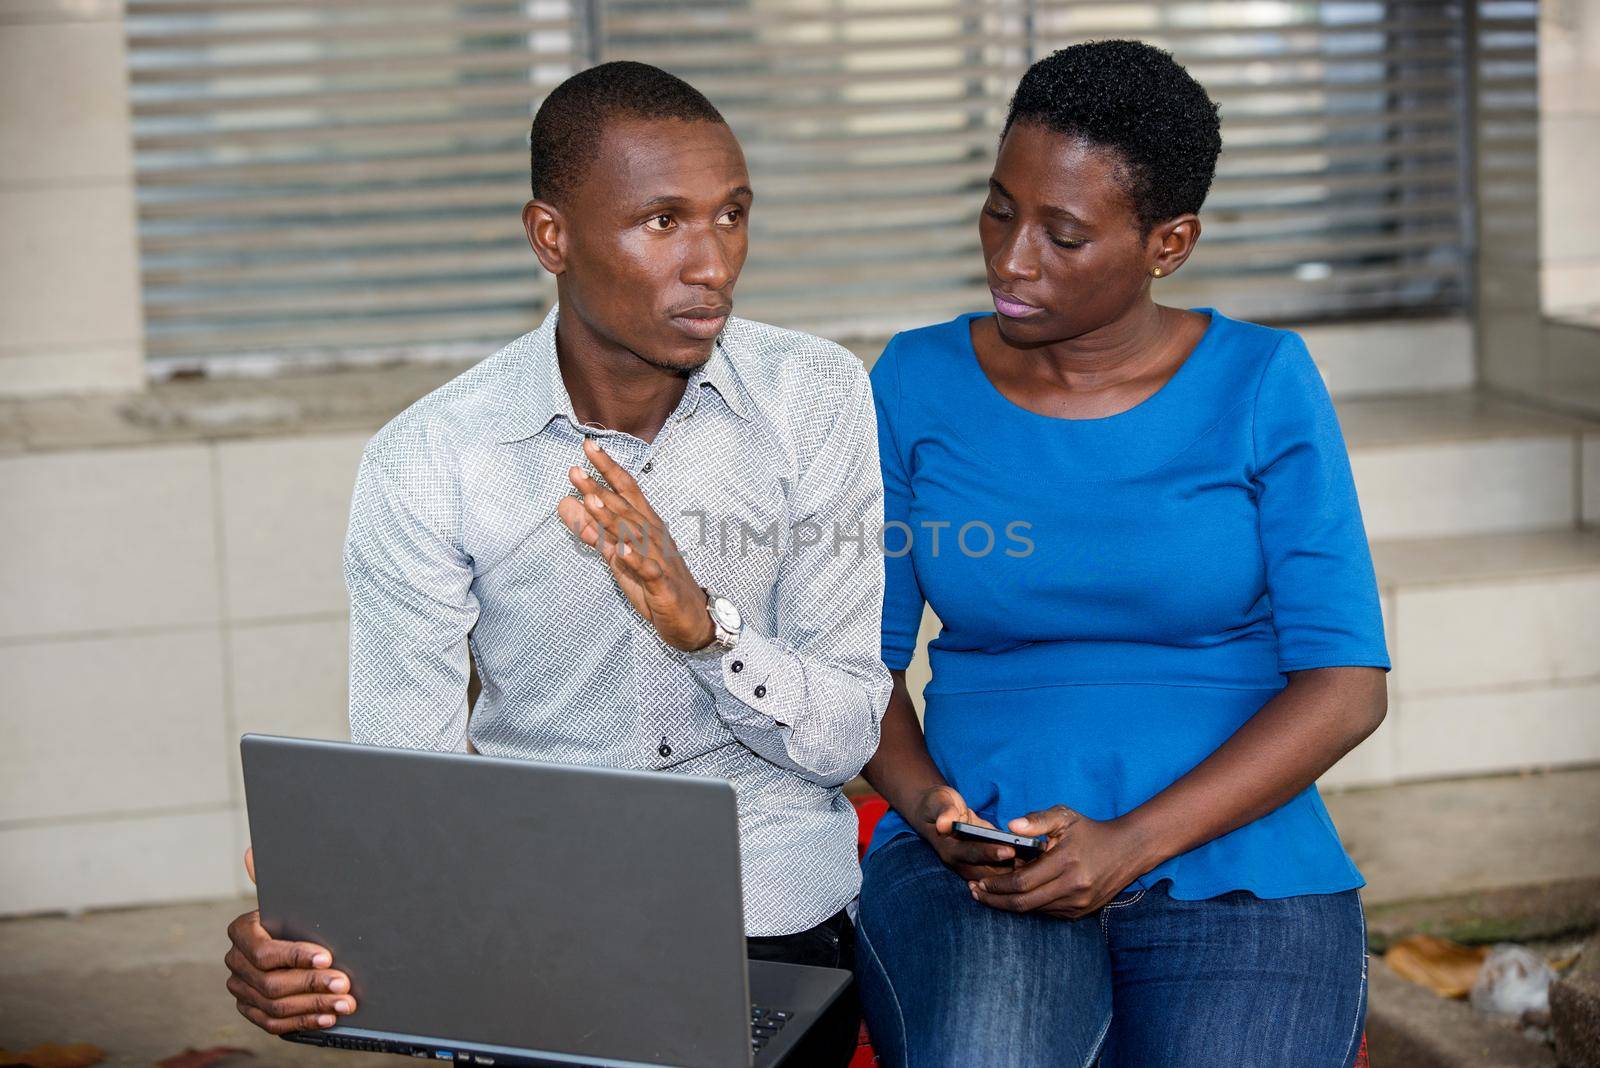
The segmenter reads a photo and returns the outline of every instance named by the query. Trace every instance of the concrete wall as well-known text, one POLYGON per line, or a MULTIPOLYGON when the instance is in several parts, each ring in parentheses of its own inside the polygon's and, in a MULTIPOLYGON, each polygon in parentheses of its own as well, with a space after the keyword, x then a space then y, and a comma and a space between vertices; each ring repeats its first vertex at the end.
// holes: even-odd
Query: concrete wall
POLYGON ((1600 312, 1600 212, 1594 204, 1594 177, 1600 173, 1600 0, 1544 0, 1540 29, 1540 234, 1543 253, 1542 281, 1544 309, 1551 313, 1600 312))
POLYGON ((339 556, 363 432, 328 435, 31 454, 0 458, 0 495, 7 521, 0 525, 0 914, 222 896, 243 890, 238 735, 249 730, 345 738, 346 612, 339 556))
POLYGON ((1477 170, 1479 185, 1479 292, 1476 313, 1480 380, 1497 391, 1520 395, 1554 407, 1600 417, 1600 213, 1593 208, 1593 176, 1600 165, 1600 0, 1547 0, 1540 9, 1538 111, 1525 121, 1497 116, 1491 126, 1516 130, 1511 145, 1480 138, 1477 170), (1532 162, 1518 157, 1522 127, 1537 143, 1537 158, 1532 162), (1534 234, 1536 242, 1518 241, 1523 234, 1534 234))
POLYGON ((0 396, 138 390, 145 381, 132 160, 121 5, 117 0, 6 0, 0 7, 0 310, 0 396))

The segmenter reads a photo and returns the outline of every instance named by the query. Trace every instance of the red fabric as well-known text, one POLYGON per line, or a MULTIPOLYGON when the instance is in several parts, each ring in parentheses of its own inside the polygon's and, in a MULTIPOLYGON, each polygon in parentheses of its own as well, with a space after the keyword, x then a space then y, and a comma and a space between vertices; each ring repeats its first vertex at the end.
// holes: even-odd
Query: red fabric
POLYGON ((857 1050, 850 1063, 848 1068, 874 1068, 878 1063, 876 1055, 872 1048, 866 1027, 864 1022, 861 1027, 857 1050))
POLYGON ((877 823, 888 810, 888 802, 876 794, 856 797, 852 799, 858 819, 858 857, 863 857, 877 823))
MULTIPOLYGON (((852 798, 858 820, 858 855, 863 856, 877 823, 887 811, 888 803, 879 796, 874 794, 852 798)), ((858 1049, 848 1068, 875 1068, 878 1062, 870 1043, 870 1038, 864 1021, 860 1033, 858 1049)), ((1363 1033, 1354 1068, 1370 1068, 1366 1037, 1363 1033)))
MULTIPOLYGON (((858 857, 863 857, 877 822, 888 810, 887 801, 875 794, 852 798, 858 820, 858 857)), ((876 1068, 878 1061, 872 1046, 865 1021, 860 1028, 857 1050, 848 1068, 876 1068)))

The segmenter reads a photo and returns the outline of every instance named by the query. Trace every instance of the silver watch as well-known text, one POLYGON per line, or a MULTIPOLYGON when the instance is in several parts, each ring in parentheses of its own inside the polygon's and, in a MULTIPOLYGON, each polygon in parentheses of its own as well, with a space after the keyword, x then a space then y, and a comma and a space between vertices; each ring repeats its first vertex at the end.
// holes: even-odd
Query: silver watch
POLYGON ((696 652, 705 656, 720 656, 732 650, 737 644, 743 626, 741 612, 732 601, 725 597, 705 590, 707 601, 707 611, 714 625, 714 636, 710 645, 696 652))

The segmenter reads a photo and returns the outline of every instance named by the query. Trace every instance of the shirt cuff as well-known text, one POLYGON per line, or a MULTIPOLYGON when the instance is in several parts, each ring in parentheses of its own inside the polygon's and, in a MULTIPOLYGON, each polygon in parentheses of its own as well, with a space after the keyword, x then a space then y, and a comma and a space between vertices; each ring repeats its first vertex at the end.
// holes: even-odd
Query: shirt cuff
MULTIPOLYGON (((692 672, 713 692, 725 693, 754 715, 739 716, 743 724, 790 725, 785 710, 791 708, 797 695, 789 692, 786 678, 789 661, 788 650, 754 629, 747 623, 742 629, 735 648, 718 657, 685 657, 692 672)), ((719 711, 727 703, 718 700, 719 711)))

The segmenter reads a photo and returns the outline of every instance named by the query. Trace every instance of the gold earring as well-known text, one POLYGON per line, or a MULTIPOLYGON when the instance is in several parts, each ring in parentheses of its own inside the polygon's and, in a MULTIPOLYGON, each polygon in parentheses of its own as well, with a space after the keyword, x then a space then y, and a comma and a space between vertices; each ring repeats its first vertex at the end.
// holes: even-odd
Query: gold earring
POLYGON ((1158 278, 1162 276, 1162 270, 1159 266, 1152 268, 1152 275, 1158 278))

